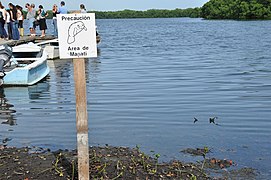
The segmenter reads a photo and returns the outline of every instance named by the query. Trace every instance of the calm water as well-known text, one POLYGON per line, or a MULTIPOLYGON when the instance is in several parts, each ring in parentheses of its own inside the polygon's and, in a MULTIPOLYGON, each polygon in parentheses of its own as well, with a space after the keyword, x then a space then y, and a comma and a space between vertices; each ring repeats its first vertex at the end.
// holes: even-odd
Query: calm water
MULTIPOLYGON (((196 161, 192 157, 183 154, 179 151, 189 147, 193 148, 207 146, 211 148, 212 152, 209 156, 220 158, 228 158, 237 163, 237 167, 249 166, 258 169, 267 180, 270 175, 271 147, 270 141, 271 133, 271 50, 270 38, 271 21, 211 21, 181 18, 182 19, 133 19, 111 20, 96 20, 103 41, 99 46, 99 57, 95 59, 88 59, 86 63, 90 145, 139 146, 147 153, 151 150, 161 154, 164 161, 175 158, 187 161, 196 161), (219 126, 209 123, 209 117, 218 116, 217 122, 219 126), (199 119, 198 123, 193 123, 194 117, 199 119)), ((0 139, 9 138, 8 145, 22 146, 33 145, 54 149, 63 148, 71 149, 76 147, 75 108, 73 73, 72 60, 56 60, 48 62, 51 68, 50 76, 43 82, 31 87, 14 87, 4 88, 1 93, 0 139)))

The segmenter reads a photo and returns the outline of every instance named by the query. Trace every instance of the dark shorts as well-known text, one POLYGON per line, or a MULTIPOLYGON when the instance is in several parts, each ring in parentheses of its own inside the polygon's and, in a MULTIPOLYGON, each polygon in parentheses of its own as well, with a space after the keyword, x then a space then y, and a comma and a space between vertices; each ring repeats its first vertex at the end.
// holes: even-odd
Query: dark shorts
POLYGON ((23 28, 23 20, 19 20, 18 24, 18 28, 23 28))
POLYGON ((45 19, 41 19, 40 18, 39 23, 40 30, 46 30, 47 28, 46 19, 44 18, 45 19))

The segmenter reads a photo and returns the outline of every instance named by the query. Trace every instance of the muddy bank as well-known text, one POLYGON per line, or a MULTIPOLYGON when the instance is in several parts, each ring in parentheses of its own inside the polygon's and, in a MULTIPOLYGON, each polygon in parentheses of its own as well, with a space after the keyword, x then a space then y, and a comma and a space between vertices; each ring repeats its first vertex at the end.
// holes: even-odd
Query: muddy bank
MULTIPOLYGON (((226 174, 220 173, 211 175, 202 168, 200 164, 185 163, 178 161, 173 161, 166 163, 158 163, 159 154, 154 154, 153 157, 148 156, 137 148, 132 149, 124 147, 116 147, 107 146, 103 147, 90 147, 90 175, 91 179, 187 179, 191 180, 202 179, 226 179, 230 177, 236 177, 240 176, 239 171, 235 171, 235 174, 231 173, 226 174)), ((20 148, 8 147, 0 146, 0 179, 10 179, 14 180, 21 179, 26 180, 37 179, 41 180, 56 179, 77 179, 77 156, 76 151, 64 151, 60 150, 56 152, 52 152, 48 149, 36 148, 28 148, 30 147, 20 148)), ((250 172, 249 177, 253 178, 254 172, 250 172)), ((247 176, 246 171, 241 171, 247 176)))

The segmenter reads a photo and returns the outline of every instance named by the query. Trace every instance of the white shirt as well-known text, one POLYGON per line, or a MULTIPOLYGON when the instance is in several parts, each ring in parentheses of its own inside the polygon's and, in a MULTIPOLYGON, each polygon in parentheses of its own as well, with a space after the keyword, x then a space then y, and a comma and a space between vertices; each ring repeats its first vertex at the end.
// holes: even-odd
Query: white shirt
POLYGON ((5 9, 0 9, 0 10, 2 13, 3 19, 6 20, 6 15, 7 13, 5 9))
POLYGON ((23 20, 23 16, 21 11, 19 10, 17 10, 17 15, 19 16, 18 19, 19 20, 23 20))
POLYGON ((7 14, 6 19, 6 23, 10 23, 10 15, 7 11, 6 16, 7 14))
POLYGON ((86 13, 88 12, 84 9, 81 9, 80 12, 82 13, 86 13))

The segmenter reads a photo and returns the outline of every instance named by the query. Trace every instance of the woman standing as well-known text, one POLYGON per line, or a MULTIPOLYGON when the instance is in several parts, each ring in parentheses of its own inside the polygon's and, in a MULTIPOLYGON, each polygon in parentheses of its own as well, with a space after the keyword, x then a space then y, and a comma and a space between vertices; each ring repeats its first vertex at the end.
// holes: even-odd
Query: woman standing
POLYGON ((17 12, 18 24, 18 28, 20 36, 23 37, 24 35, 23 23, 24 17, 23 16, 22 7, 18 5, 16 5, 17 12))
POLYGON ((10 19, 11 17, 11 23, 10 21, 12 28, 12 34, 13 40, 19 40, 20 38, 19 32, 18 29, 18 24, 17 15, 17 11, 15 5, 11 3, 8 4, 11 12, 10 15, 11 15, 10 19))
POLYGON ((86 9, 84 4, 80 4, 80 13, 87 13, 86 9))
POLYGON ((57 21, 57 19, 56 15, 57 15, 58 13, 59 15, 57 6, 58 5, 54 4, 52 9, 53 15, 53 19, 54 33, 53 32, 54 37, 58 37, 57 21))
POLYGON ((1 38, 7 39, 8 36, 4 27, 5 25, 6 19, 6 15, 7 13, 4 7, 1 2, 0 0, 0 32, 1 38))
POLYGON ((11 40, 13 36, 12 35, 12 31, 11 20, 10 16, 11 18, 11 12, 9 8, 7 11, 6 9, 7 13, 6 19, 8 34, 8 39, 11 40))
POLYGON ((38 16, 39 21, 39 25, 41 32, 41 36, 39 37, 45 37, 45 32, 47 28, 46 19, 47 14, 44 10, 42 5, 39 5, 38 16))
POLYGON ((34 24, 36 13, 35 9, 28 3, 26 3, 25 7, 27 8, 27 12, 26 19, 27 19, 29 23, 28 27, 29 25, 30 36, 34 36, 36 35, 35 32, 34 24))

